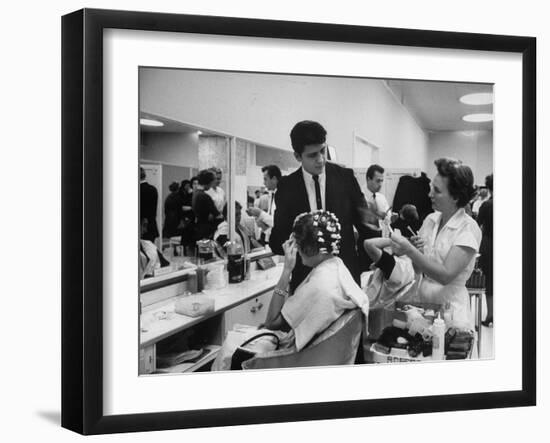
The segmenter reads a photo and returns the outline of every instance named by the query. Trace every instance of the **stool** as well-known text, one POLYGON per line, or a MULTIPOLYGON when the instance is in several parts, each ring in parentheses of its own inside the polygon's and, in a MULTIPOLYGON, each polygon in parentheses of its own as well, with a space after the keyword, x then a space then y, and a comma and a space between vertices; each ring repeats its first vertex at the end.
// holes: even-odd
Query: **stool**
POLYGON ((470 298, 470 302, 471 306, 474 306, 475 311, 475 315, 474 319, 475 329, 477 333, 477 342, 478 358, 480 358, 481 352, 482 317, 482 297, 486 291, 481 288, 468 288, 470 298), (473 298, 475 298, 475 303, 471 303, 473 298))

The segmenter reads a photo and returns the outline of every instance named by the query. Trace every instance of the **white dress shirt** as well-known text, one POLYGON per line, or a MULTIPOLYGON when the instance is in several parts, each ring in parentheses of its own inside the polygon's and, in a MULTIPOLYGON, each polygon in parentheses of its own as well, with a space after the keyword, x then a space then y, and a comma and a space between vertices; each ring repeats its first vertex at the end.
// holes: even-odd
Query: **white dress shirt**
POLYGON ((310 210, 313 211, 322 209, 326 210, 326 194, 325 190, 326 184, 326 171, 319 175, 319 183, 321 194, 321 199, 323 208, 317 208, 316 199, 315 187, 315 183, 313 179, 313 176, 302 168, 302 171, 309 202, 310 210))
POLYGON ((268 205, 267 211, 262 210, 257 219, 257 223, 260 227, 264 233, 266 242, 269 241, 271 230, 274 224, 274 214, 276 207, 275 200, 275 196, 276 190, 269 192, 269 196, 268 205))
MULTIPOLYGON (((369 208, 376 210, 378 212, 382 212, 386 213, 389 208, 389 204, 388 204, 387 200, 383 194, 377 191, 373 196, 373 193, 367 188, 365 196, 369 208)), ((384 221, 379 219, 379 225, 381 228, 384 221)))
POLYGON ((215 206, 220 213, 222 213, 226 200, 224 190, 220 187, 219 186, 215 188, 217 189, 212 188, 212 187, 205 191, 212 199, 215 205, 215 206))

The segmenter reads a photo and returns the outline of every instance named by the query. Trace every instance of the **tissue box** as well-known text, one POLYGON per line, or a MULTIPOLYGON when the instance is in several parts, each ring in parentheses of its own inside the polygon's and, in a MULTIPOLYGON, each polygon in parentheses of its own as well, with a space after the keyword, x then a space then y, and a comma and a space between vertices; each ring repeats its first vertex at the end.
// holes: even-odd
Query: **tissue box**
POLYGON ((176 313, 192 317, 202 316, 209 313, 214 311, 214 300, 211 298, 203 294, 198 294, 196 295, 191 295, 177 298, 175 302, 175 311, 176 313))

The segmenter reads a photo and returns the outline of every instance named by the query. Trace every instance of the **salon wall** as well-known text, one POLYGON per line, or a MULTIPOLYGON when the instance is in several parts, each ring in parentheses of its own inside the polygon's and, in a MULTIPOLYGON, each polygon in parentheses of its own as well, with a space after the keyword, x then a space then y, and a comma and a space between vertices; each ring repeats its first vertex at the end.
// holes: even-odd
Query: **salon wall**
POLYGON ((199 168, 199 158, 198 154, 199 150, 198 138, 196 134, 155 132, 142 132, 141 136, 140 159, 155 162, 195 168, 199 168))
POLYGON ((493 172, 493 131, 447 131, 445 132, 433 132, 429 134, 429 152, 427 173, 432 178, 435 172, 434 160, 443 157, 451 157, 460 159, 467 165, 471 167, 474 174, 474 179, 476 184, 484 184, 485 177, 493 172))
POLYGON ((336 148, 339 162, 352 166, 354 133, 380 148, 379 160, 383 165, 395 168, 408 167, 426 168, 428 137, 395 99, 380 80, 299 76, 262 75, 178 70, 143 69, 141 73, 140 102, 142 111, 197 125, 209 129, 235 135, 258 143, 290 150, 289 131, 297 121, 308 119, 317 120, 324 125, 328 133, 328 142, 336 148))

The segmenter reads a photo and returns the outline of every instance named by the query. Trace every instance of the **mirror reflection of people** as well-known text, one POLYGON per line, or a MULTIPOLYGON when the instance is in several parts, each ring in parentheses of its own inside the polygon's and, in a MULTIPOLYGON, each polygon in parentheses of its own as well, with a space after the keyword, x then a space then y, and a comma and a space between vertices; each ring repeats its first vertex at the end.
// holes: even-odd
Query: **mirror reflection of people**
POLYGON ((139 278, 141 279, 155 275, 154 274, 154 270, 163 267, 169 266, 170 264, 152 241, 145 239, 148 228, 148 220, 143 216, 140 223, 140 231, 141 237, 139 241, 139 278))
POLYGON ((182 218, 192 219, 193 217, 192 209, 192 205, 193 187, 192 182, 194 179, 196 183, 195 188, 198 183, 198 179, 194 177, 190 180, 183 180, 180 185, 179 191, 181 203, 182 214, 182 218))
POLYGON ((212 199, 218 212, 221 213, 226 202, 225 191, 221 187, 222 176, 222 172, 220 168, 216 167, 211 167, 209 170, 213 172, 215 176, 215 179, 205 191, 212 199))
POLYGON ((175 236, 180 235, 179 227, 183 217, 182 201, 178 183, 174 182, 169 185, 170 194, 166 198, 164 204, 164 210, 165 216, 163 230, 163 237, 168 238, 175 236))
POLYGON ((195 232, 195 215, 193 211, 193 195, 199 187, 198 180, 198 176, 194 176, 189 180, 183 180, 180 186, 181 199, 182 203, 181 240, 181 245, 184 247, 185 255, 194 255, 195 241, 196 243, 195 232))
POLYGON ((254 193, 255 197, 254 202, 254 207, 259 207, 260 204, 261 192, 258 188, 254 193))
POLYGON ((144 239, 154 242, 159 235, 159 233, 156 218, 157 214, 158 196, 158 192, 155 187, 147 182, 144 168, 140 166, 140 218, 146 218, 148 226, 144 239))
POLYGON ((195 240, 206 239, 212 239, 217 225, 221 218, 221 214, 217 209, 211 197, 207 192, 215 183, 216 179, 214 173, 210 170, 201 170, 198 176, 198 185, 197 190, 193 193, 192 208, 195 215, 195 240))
MULTIPOLYGON (((275 287, 268 310, 265 323, 259 329, 268 329, 276 332, 280 339, 280 347, 301 350, 316 336, 347 311, 359 307, 366 316, 369 311, 369 302, 367 296, 356 283, 343 261, 338 257, 341 241, 341 226, 335 215, 324 210, 300 214, 293 224, 291 237, 283 243, 284 257, 284 264, 281 276, 275 287), (292 273, 298 258, 312 270, 300 284, 292 296, 288 290, 292 273)), ((228 363, 231 357, 220 351, 211 370, 229 369, 228 363)))
POLYGON ((465 209, 474 192, 474 180, 472 170, 460 161, 447 158, 442 158, 435 161, 437 173, 433 180, 430 195, 435 212, 427 216, 423 223, 418 236, 413 236, 410 241, 395 231, 392 235, 392 249, 396 252, 410 257, 416 270, 424 274, 418 292, 414 297, 415 301, 434 303, 443 305, 450 303, 453 313, 453 320, 458 324, 471 327, 469 299, 466 283, 474 268, 476 255, 479 249, 481 240, 481 230, 473 218, 466 214, 465 209))
MULTIPOLYGON (((354 233, 354 226, 361 234, 369 223, 376 220, 369 209, 352 170, 327 161, 326 131, 320 123, 312 121, 303 121, 296 124, 291 131, 290 136, 295 157, 302 166, 291 174, 284 177, 279 182, 275 196, 276 208, 274 218, 274 223, 269 242, 272 251, 276 254, 283 255, 282 246, 292 231, 293 221, 298 214, 315 210, 327 210, 333 212, 340 221, 342 238, 340 256, 356 281, 360 282, 360 271, 354 233)), ((299 258, 293 272, 291 290, 294 290, 310 271, 308 267, 304 266, 299 258)))
MULTIPOLYGON (((249 253, 254 248, 261 247, 261 244, 255 240, 254 233, 249 231, 242 223, 242 205, 237 201, 235 201, 235 241, 242 246, 242 251, 245 253, 249 253)), ((214 235, 214 239, 220 246, 224 247, 229 240, 229 224, 227 220, 227 203, 223 209, 223 213, 224 221, 219 224, 214 235)))
POLYGON ((276 207, 275 196, 278 184, 282 177, 281 171, 279 167, 275 165, 269 165, 262 168, 264 184, 267 188, 268 194, 260 197, 260 202, 258 207, 248 207, 246 211, 248 215, 252 216, 256 219, 256 223, 262 232, 261 235, 261 243, 269 242, 269 238, 274 221, 274 215, 276 207), (265 204, 262 204, 262 199, 265 199, 265 204), (260 209, 266 206, 266 210, 260 209))

